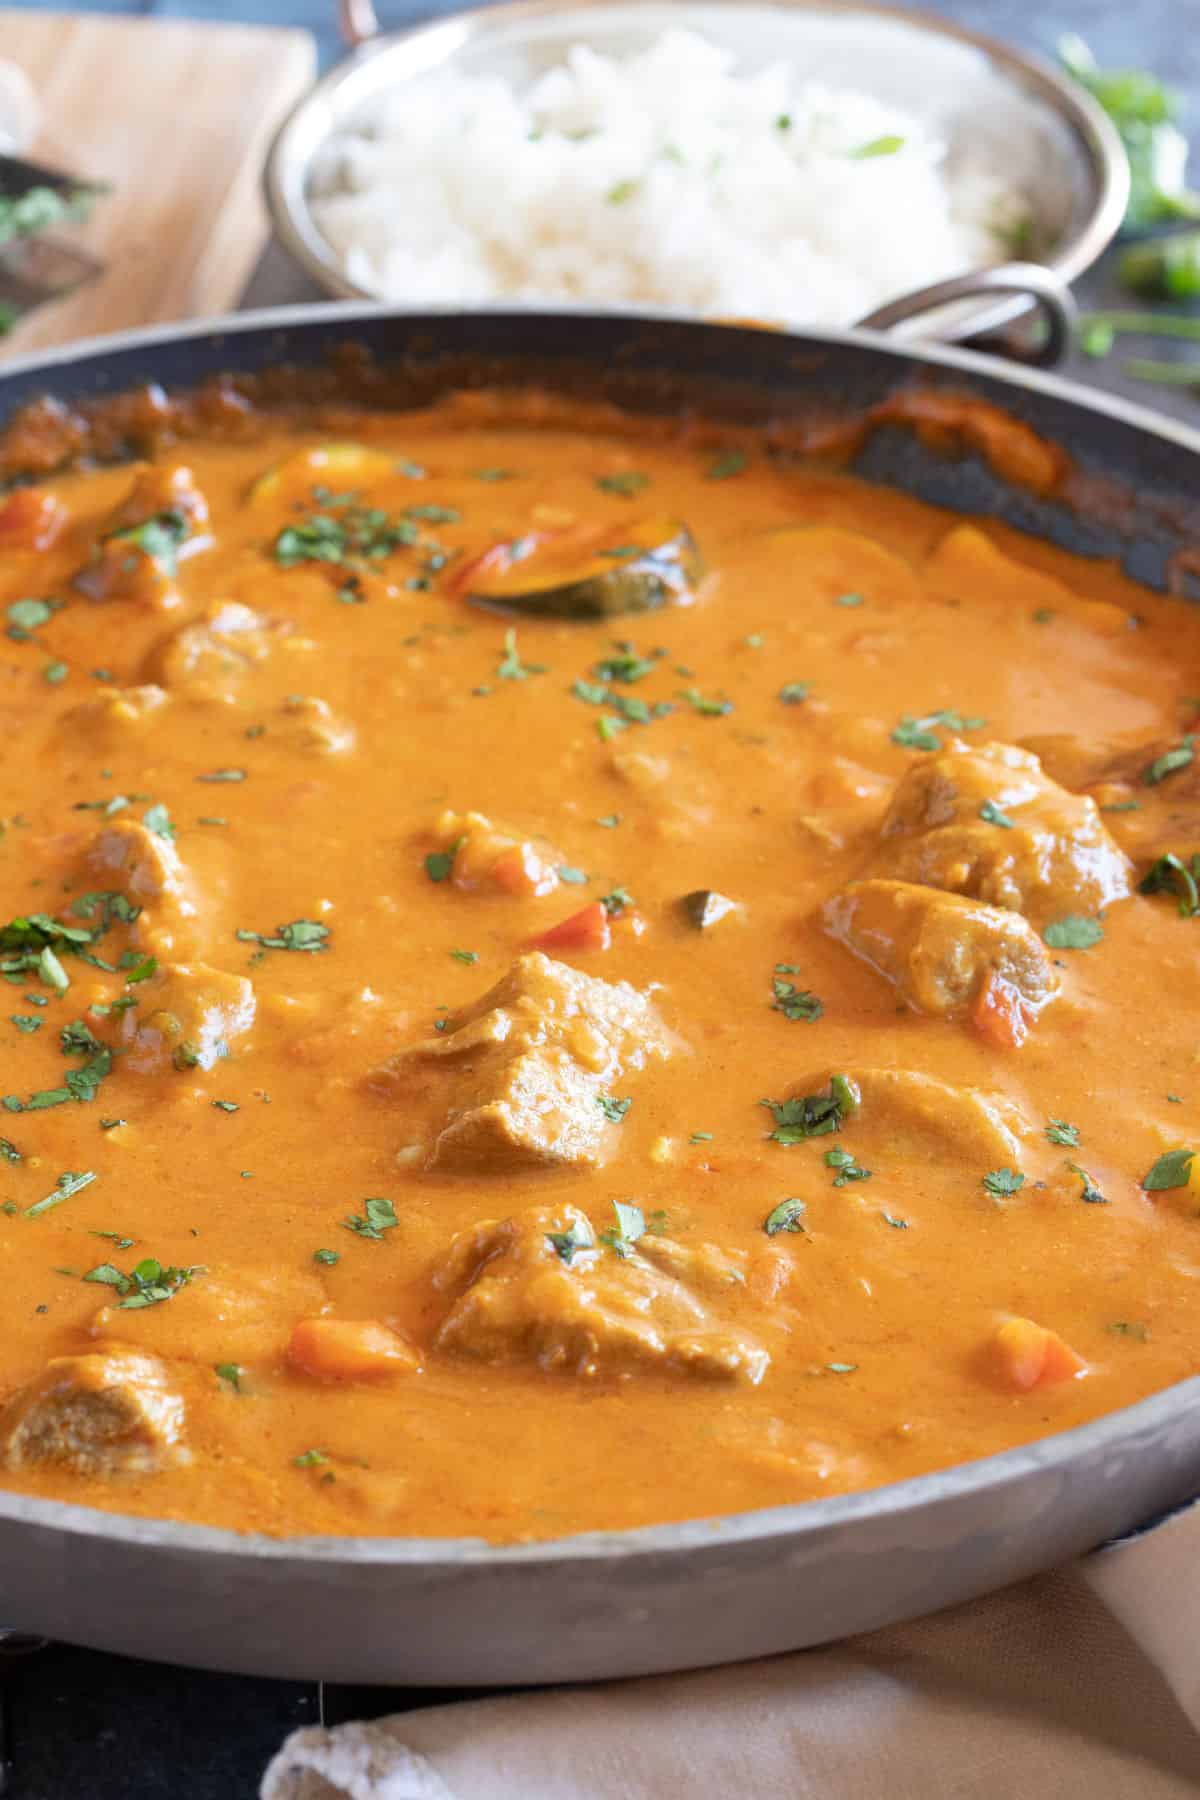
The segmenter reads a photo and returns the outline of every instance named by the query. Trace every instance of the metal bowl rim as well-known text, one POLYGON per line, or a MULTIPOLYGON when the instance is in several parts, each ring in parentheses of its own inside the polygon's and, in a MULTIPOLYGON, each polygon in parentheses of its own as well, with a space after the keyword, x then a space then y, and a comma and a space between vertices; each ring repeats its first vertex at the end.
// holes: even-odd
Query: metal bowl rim
MULTIPOLYGON (((0 1490, 0 1531, 29 1528, 142 1549, 270 1562, 431 1571, 514 1565, 549 1567, 733 1548, 744 1543, 818 1538, 866 1519, 902 1518, 974 1493, 1009 1489, 1036 1475, 1052 1474, 1109 1448, 1118 1455, 1129 1436, 1162 1430, 1179 1412, 1200 1401, 1200 1376, 1193 1376, 1077 1427, 924 1475, 847 1494, 665 1524, 575 1534, 518 1545, 495 1545, 479 1538, 294 1536, 279 1537, 120 1512, 0 1490)), ((281 337, 296 328, 391 319, 400 325, 450 317, 579 316, 576 309, 530 306, 404 308, 347 303, 301 305, 228 315, 198 324, 166 324, 83 340, 50 352, 34 352, 0 366, 0 401, 9 380, 45 372, 48 378, 88 359, 198 340, 223 342, 264 332, 281 337)), ((771 334, 773 341, 800 347, 867 349, 904 363, 927 364, 1042 394, 1174 444, 1183 453, 1200 457, 1200 430, 1116 396, 1099 394, 1060 376, 957 348, 907 345, 880 333, 849 329, 771 334)), ((733 333, 754 328, 716 324, 667 310, 596 309, 586 316, 733 333)))
MULTIPOLYGON (((763 9, 854 15, 880 18, 978 49, 1017 86, 1036 93, 1071 128, 1087 158, 1096 192, 1090 217, 1043 264, 1067 284, 1090 268, 1116 236, 1124 217, 1130 190, 1129 163, 1116 127, 1096 100, 1082 87, 1043 58, 916 7, 896 7, 873 0, 757 0, 763 9)), ((344 84, 368 62, 442 33, 465 41, 502 31, 510 24, 615 7, 622 0, 573 0, 569 8, 560 0, 505 0, 500 4, 479 6, 371 39, 345 57, 293 105, 274 134, 263 169, 263 190, 274 227, 284 246, 312 280, 338 298, 380 301, 343 274, 313 219, 307 200, 293 207, 288 194, 295 177, 290 140, 311 111, 330 102, 344 84)), ((994 302, 990 308, 980 306, 949 328, 954 341, 999 321, 994 302)))

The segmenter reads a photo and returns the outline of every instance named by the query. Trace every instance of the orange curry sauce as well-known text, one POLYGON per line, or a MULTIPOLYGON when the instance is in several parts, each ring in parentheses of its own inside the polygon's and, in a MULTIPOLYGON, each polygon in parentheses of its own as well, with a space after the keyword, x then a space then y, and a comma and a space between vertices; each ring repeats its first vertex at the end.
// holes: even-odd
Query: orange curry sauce
POLYGON ((0 504, 4 785, 0 894, 5 933, 0 1191, 0 1481, 20 1492, 270 1533, 477 1534, 503 1541, 722 1513, 873 1486, 997 1451, 1122 1407, 1200 1368, 1200 1193, 1179 1150, 1200 1142, 1200 921, 1181 915, 1200 816, 1189 738, 1200 688, 1200 615, 1093 563, 854 480, 640 433, 492 422, 448 409, 341 420, 337 437, 268 422, 247 442, 189 444, 149 472, 114 467, 65 476, 0 504), (671 588, 660 609, 591 617, 658 548, 671 588), (1165 851, 1185 862, 1157 894, 1137 887, 1165 851), (520 604, 551 585, 573 617, 520 604), (864 875, 880 883, 856 913, 842 891, 864 875), (1044 766, 985 750, 1032 745, 1044 766))

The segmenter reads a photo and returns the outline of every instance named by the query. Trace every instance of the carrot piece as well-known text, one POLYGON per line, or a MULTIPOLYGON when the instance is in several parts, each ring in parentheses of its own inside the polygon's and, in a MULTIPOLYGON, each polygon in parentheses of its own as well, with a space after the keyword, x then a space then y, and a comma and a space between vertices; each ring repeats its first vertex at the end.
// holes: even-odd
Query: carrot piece
POLYGON ((38 551, 50 548, 66 521, 66 510, 54 496, 35 487, 16 490, 0 507, 0 546, 13 549, 38 551))
POLYGON ((478 555, 459 566, 448 584, 454 594, 467 594, 477 585, 485 589, 489 581, 496 580, 507 574, 516 563, 531 555, 545 540, 549 533, 534 530, 522 533, 518 538, 497 542, 478 555))
POLYGON ((596 901, 565 919, 530 941, 530 947, 546 950, 574 950, 578 951, 607 950, 611 944, 611 933, 607 911, 601 901, 596 901))
POLYGON ((288 1350, 288 1360, 306 1373, 323 1380, 350 1380, 386 1377, 414 1370, 420 1365, 417 1353, 398 1333, 379 1321, 319 1317, 300 1321, 294 1328, 288 1350))
POLYGON ((1022 1393, 1040 1386, 1051 1385, 1076 1377, 1085 1371, 1087 1364, 1057 1333, 1025 1317, 1011 1317, 998 1327, 993 1338, 993 1349, 998 1370, 1006 1383, 1022 1393))
POLYGON ((984 981, 973 1000, 970 1011, 971 1023, 979 1034, 994 1048, 1009 1050, 1020 1047, 1028 1035, 1030 1022, 1022 1000, 1016 989, 1002 977, 993 972, 984 981))
POLYGON ((539 897, 551 892, 558 886, 558 875, 554 867, 543 860, 531 843, 522 842, 501 853, 492 864, 490 872, 493 883, 503 891, 517 897, 539 897))

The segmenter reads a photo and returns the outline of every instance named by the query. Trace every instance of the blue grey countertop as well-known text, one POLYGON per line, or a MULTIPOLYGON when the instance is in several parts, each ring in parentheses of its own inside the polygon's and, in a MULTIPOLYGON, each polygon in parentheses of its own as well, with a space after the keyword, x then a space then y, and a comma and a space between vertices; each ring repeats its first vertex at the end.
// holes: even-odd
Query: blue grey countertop
MULTIPOLYGON (((0 1794, 7 1800, 252 1800, 263 1765, 289 1729, 319 1721, 374 1715, 452 1697, 421 1690, 349 1690, 227 1676, 145 1663, 54 1645, 31 1654, 7 1654, 0 1646, 0 1794)), ((1047 9, 1023 0, 951 0, 935 9, 963 24, 1050 54, 1060 32, 1077 31, 1089 41, 1102 64, 1148 66, 1168 78, 1192 102, 1192 129, 1200 131, 1200 38, 1196 0, 1140 0, 1135 9, 1113 0, 1061 0, 1047 9)), ((334 0, 102 0, 75 0, 78 10, 298 25, 313 31, 326 65, 339 55, 334 0)), ((1188 393, 1152 391, 1122 378, 1119 355, 1100 362, 1076 357, 1066 372, 1200 423, 1200 401, 1188 393)), ((320 297, 280 249, 272 245, 250 283, 246 304, 269 305, 320 297)), ((379 0, 384 23, 395 28, 456 9, 442 0, 421 7, 405 0, 379 0)), ((1110 258, 1082 284, 1080 299, 1090 308, 1119 303, 1110 258)))

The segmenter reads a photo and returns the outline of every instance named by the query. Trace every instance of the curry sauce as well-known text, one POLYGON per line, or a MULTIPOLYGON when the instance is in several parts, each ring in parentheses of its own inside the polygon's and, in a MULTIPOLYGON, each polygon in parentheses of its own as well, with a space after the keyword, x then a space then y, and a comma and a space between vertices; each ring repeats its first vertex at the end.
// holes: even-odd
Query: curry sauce
POLYGON ((336 433, 268 419, 233 441, 199 440, 148 464, 70 473, 0 499, 6 781, 0 871, 3 1072, 0 1129, 0 1467, 11 1490, 261 1532, 536 1537, 720 1513, 876 1486, 1072 1427, 1195 1373, 1200 1363, 1200 1038, 1196 613, 1133 585, 1116 569, 826 470, 784 465, 748 439, 722 448, 639 430, 491 418, 453 405, 417 414, 344 416, 336 433))

